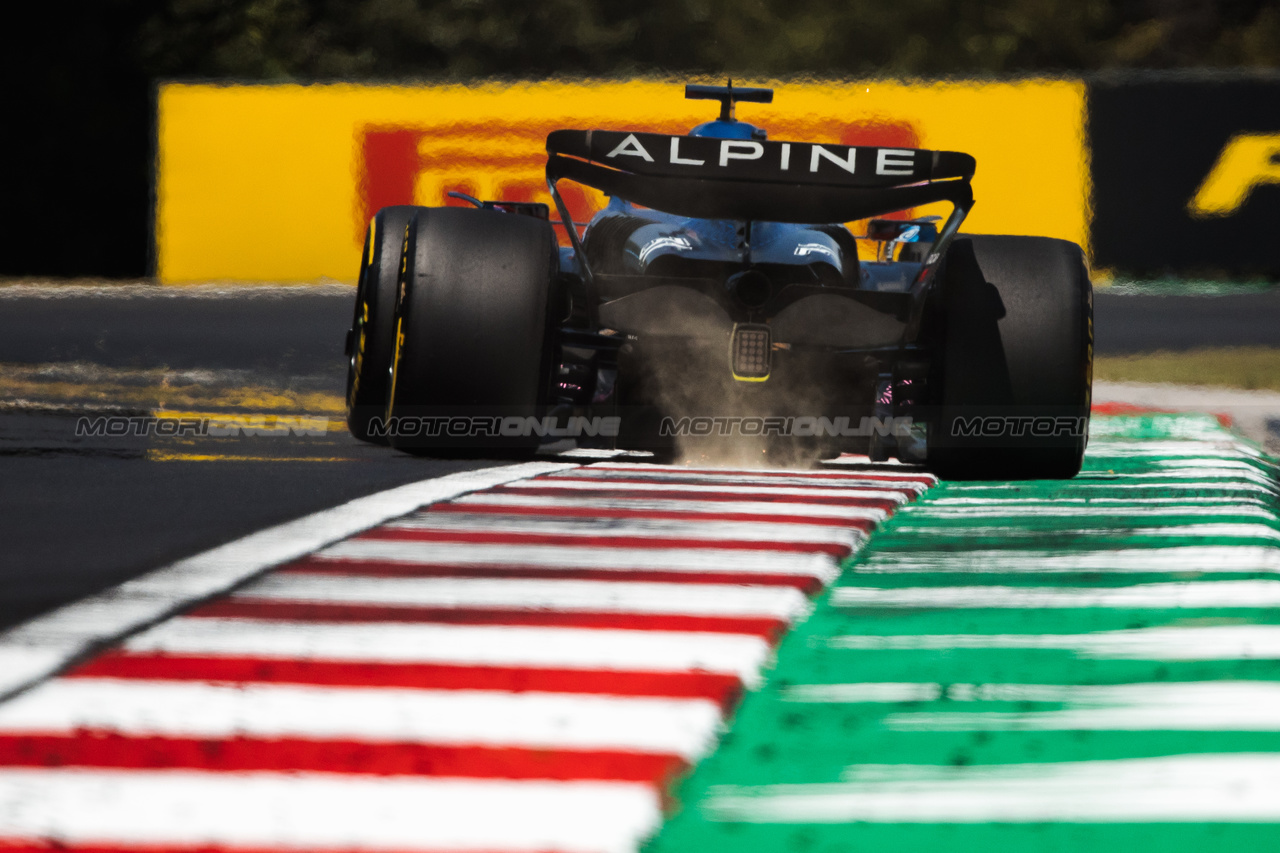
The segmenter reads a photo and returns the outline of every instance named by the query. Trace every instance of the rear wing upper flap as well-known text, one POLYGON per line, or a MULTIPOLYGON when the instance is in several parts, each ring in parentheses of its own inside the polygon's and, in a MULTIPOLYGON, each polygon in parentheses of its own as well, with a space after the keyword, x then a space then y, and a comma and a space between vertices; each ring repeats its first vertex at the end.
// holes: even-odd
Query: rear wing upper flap
POLYGON ((598 130, 558 130, 547 137, 549 182, 567 178, 646 206, 693 217, 801 222, 854 221, 936 201, 951 201, 959 206, 972 199, 970 182, 977 165, 972 156, 959 152, 777 141, 726 139, 598 130))
POLYGON ((856 188, 883 188, 954 179, 969 181, 977 166, 972 156, 958 152, 915 149, 679 136, 652 133, 588 130, 558 130, 547 136, 547 151, 552 157, 565 156, 640 176, 710 180, 740 180, 756 182, 856 188))

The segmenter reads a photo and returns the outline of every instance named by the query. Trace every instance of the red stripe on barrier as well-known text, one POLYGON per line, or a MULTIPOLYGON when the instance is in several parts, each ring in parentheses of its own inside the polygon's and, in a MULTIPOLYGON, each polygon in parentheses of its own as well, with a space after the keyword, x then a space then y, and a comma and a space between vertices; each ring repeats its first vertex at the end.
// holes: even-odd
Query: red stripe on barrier
POLYGON ((109 652, 66 673, 63 677, 114 678, 157 680, 288 684, 319 686, 372 687, 428 689, 489 690, 507 692, 541 692, 646 697, 708 699, 727 709, 737 701, 743 687, 736 676, 721 673, 590 670, 551 668, 355 662, 109 652))
MULTIPOLYGON (((1091 408, 1091 414, 1108 415, 1145 415, 1165 413, 1176 414, 1179 410, 1161 408, 1115 401, 1093 402, 1091 408)), ((1210 414, 1225 428, 1232 428, 1234 420, 1232 414, 1219 412, 1210 414)))
POLYGON ((220 771, 309 771, 354 774, 541 780, 613 780, 663 784, 688 767, 679 756, 607 750, 546 749, 345 740, 316 740, 297 738, 249 738, 207 739, 148 736, 132 737, 113 732, 81 731, 71 735, 41 734, 0 734, 0 767, 79 767, 133 769, 175 768, 220 771))
POLYGON ((611 499, 669 499, 693 502, 738 501, 794 503, 803 503, 880 509, 890 512, 901 505, 902 501, 886 498, 858 497, 839 495, 734 493, 709 490, 643 490, 620 488, 589 489, 554 487, 520 487, 498 486, 486 492, 533 496, 611 499))
POLYGON ((213 601, 185 615, 194 617, 308 621, 315 622, 396 622, 480 625, 544 626, 572 628, 741 634, 758 636, 774 642, 786 629, 789 623, 784 619, 761 617, 701 616, 682 614, 664 614, 463 607, 452 608, 405 605, 382 605, 231 598, 213 601))
MULTIPOLYGON (((626 518, 699 522, 708 521, 742 522, 756 524, 798 524, 855 529, 868 532, 875 527, 876 521, 862 518, 819 517, 786 515, 769 515, 729 512, 718 512, 694 509, 687 511, 565 506, 552 503, 541 506, 529 506, 475 503, 438 503, 423 508, 419 514, 445 513, 559 517, 626 518)), ((744 501, 754 500, 749 496, 743 496, 744 501)))
MULTIPOLYGON (((263 848, 231 845, 221 842, 184 845, 176 844, 151 844, 131 842, 112 845, 99 842, 78 844, 59 838, 0 838, 0 853, 279 853, 288 848, 276 847, 263 848)), ((457 848, 435 850, 414 848, 402 850, 387 848, 376 848, 379 853, 459 853, 457 848)), ((369 853, 369 847, 324 847, 324 853, 369 853)), ((467 848, 465 853, 514 853, 510 850, 474 848, 467 848)), ((523 851, 519 853, 554 853, 554 851, 523 851)), ((310 853, 310 849, 302 850, 293 847, 294 853, 310 853)))
POLYGON ((391 527, 382 527, 369 530, 347 541, 407 541, 426 542, 610 548, 640 550, 673 549, 768 551, 792 553, 825 553, 838 559, 851 553, 851 546, 842 543, 820 542, 718 540, 713 539, 589 534, 582 535, 523 532, 443 530, 391 527))
POLYGON ((575 579, 604 581, 789 586, 811 595, 821 589, 822 581, 814 576, 776 573, 751 573, 727 571, 682 571, 650 569, 549 568, 513 565, 458 565, 376 560, 313 557, 301 559, 276 571, 284 573, 326 574, 377 577, 424 577, 575 579))

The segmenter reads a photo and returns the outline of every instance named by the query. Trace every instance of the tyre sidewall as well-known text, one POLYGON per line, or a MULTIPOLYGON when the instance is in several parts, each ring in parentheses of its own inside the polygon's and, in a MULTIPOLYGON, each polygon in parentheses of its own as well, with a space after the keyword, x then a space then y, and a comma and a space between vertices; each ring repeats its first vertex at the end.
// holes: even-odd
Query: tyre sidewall
POLYGON ((930 431, 929 463, 939 474, 954 479, 1030 479, 1071 477, 1079 471, 1087 440, 1092 358, 1092 291, 1084 255, 1077 244, 1051 238, 983 235, 960 238, 950 248, 941 275, 941 356, 935 376, 940 389, 930 431))
POLYGON ((370 421, 385 414, 393 347, 394 311, 406 232, 418 209, 412 206, 394 206, 381 209, 372 220, 367 231, 358 284, 352 328, 352 350, 348 366, 347 397, 348 426, 353 435, 362 440, 385 444, 387 439, 370 433, 370 421))
POLYGON ((447 452, 451 455, 534 450, 541 441, 536 434, 518 435, 473 426, 473 433, 453 429, 460 419, 497 423, 491 419, 542 418, 549 394, 552 348, 551 288, 556 278, 559 252, 551 226, 542 220, 497 211, 460 208, 431 208, 418 212, 406 246, 406 270, 395 313, 395 351, 387 422, 413 425, 412 417, 434 420, 390 437, 393 447, 420 452, 447 452))

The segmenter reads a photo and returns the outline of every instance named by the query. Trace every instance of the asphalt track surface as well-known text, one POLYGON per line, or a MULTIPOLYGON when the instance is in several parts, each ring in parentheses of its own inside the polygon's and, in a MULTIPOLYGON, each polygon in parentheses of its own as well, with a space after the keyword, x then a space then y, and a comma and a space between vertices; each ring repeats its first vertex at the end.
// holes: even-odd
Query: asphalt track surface
MULTIPOLYGON (((343 333, 349 322, 351 291, 340 285, 311 288, 163 288, 106 284, 0 287, 0 367, 0 515, 5 546, 0 552, 0 625, 13 624, 177 559, 265 527, 392 486, 496 463, 413 458, 360 444, 335 427, 318 436, 267 436, 177 441, 143 437, 76 436, 80 416, 165 411, 250 417, 267 414, 337 419, 344 378, 343 333)), ((1280 292, 1208 297, 1097 296, 1096 347, 1102 353, 1280 342, 1280 292)))
MULTIPOLYGON (((0 288, 0 363, 31 364, 80 360, 115 366, 212 367, 260 371, 269 376, 320 377, 335 389, 343 374, 342 335, 350 322, 351 290, 338 285, 317 288, 225 289, 223 298, 198 297, 199 289, 168 289, 166 298, 109 298, 92 294, 138 288, 109 285, 99 288, 52 285, 38 290, 23 288, 9 296, 0 288)), ((1168 296, 1110 295, 1100 288, 1095 295, 1095 349, 1104 355, 1167 349, 1178 350, 1217 346, 1280 345, 1280 290, 1216 296, 1168 296)))
MULTIPOLYGON (((493 463, 416 458, 357 443, 339 428, 320 436, 257 436, 187 442, 160 456, 155 437, 76 437, 78 418, 102 414, 143 415, 175 400, 165 387, 176 384, 195 393, 181 396, 182 410, 252 417, 263 412, 312 415, 337 421, 345 374, 342 347, 352 297, 349 288, 212 294, 205 290, 126 296, 110 289, 53 287, 33 296, 0 295, 0 362, 5 368, 0 400, 0 515, 5 547, 0 548, 0 625, 11 625, 154 568, 277 523, 397 485, 493 463)), ((135 295, 159 289, 133 288, 135 295)))
POLYGON ((1215 296, 1185 296, 1111 295, 1100 289, 1095 295, 1095 351, 1101 355, 1115 355, 1163 350, 1178 351, 1206 347, 1243 346, 1280 346, 1280 289, 1215 296))

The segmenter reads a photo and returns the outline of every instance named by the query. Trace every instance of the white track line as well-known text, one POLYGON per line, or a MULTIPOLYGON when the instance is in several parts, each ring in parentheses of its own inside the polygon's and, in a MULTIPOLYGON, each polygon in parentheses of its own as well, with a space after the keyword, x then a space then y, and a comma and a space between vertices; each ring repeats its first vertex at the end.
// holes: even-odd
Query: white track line
MULTIPOLYGON (((1218 523, 1193 522, 1187 523, 1170 523, 1152 527, 1142 527, 1113 523, 1095 526, 1082 524, 1076 529, 1082 532, 1086 530, 1100 534, 1111 531, 1129 538, 1143 537, 1161 539, 1177 537, 1243 539, 1280 541, 1280 530, 1274 528, 1274 516, 1271 524, 1262 522, 1218 523)), ((948 537, 975 536, 1000 536, 1010 540, 1046 538, 1049 532, 1022 524, 1013 523, 1006 525, 985 524, 981 526, 947 527, 944 535, 948 537)), ((895 532, 923 534, 940 532, 936 523, 917 524, 903 523, 896 525, 895 532)), ((1135 549, 1141 549, 1140 543, 1135 549)))
POLYGON ((847 768, 844 783, 716 788, 699 806, 710 820, 758 823, 840 823, 857 821, 902 823, 1119 822, 1273 822, 1280 818, 1280 755, 1244 753, 1189 755, 1156 758, 956 767, 941 765, 857 765, 847 768))
POLYGON ((433 502, 525 478, 576 467, 570 464, 535 462, 463 472, 409 484, 355 500, 254 534, 177 562, 36 619, 0 634, 0 698, 49 676, 87 652, 174 613, 187 605, 227 590, 264 569, 305 555, 319 548, 433 502))
POLYGON ((796 468, 706 467, 690 467, 621 462, 606 460, 590 465, 585 471, 588 476, 597 475, 601 476, 687 477, 718 479, 739 479, 757 481, 800 479, 805 480, 827 480, 833 482, 878 482, 899 483, 914 488, 935 484, 938 479, 929 473, 911 474, 894 471, 843 471, 817 468, 801 469, 796 468))
POLYGON ((1280 682, 1260 681, 1206 681, 1202 682, 1139 682, 1107 685, 1000 683, 870 682, 799 684, 782 688, 780 698, 787 702, 821 704, 937 702, 945 699, 947 703, 1047 703, 1098 707, 1149 704, 1164 701, 1187 705, 1209 706, 1240 703, 1266 708, 1269 715, 1280 721, 1280 682))
POLYGON ((705 671, 734 674, 753 684, 769 652, 769 644, 761 638, 744 635, 684 632, 384 623, 313 623, 309 622, 176 617, 125 641, 126 651, 284 659, 461 664, 671 672, 705 671))
POLYGON ((0 840, 56 840, 65 845, 220 847, 406 851, 565 851, 569 853, 621 853, 633 850, 661 819, 658 793, 649 785, 599 782, 513 782, 494 780, 401 778, 298 773, 207 773, 183 771, 96 771, 65 769, 0 769, 0 840))
MULTIPOLYGON (((1280 732, 1280 682, 1222 682, 1128 684, 1099 686, 1083 685, 977 685, 974 694, 990 701, 1058 703, 1067 707, 1010 711, 934 711, 890 714, 882 723, 891 729, 917 731, 1025 730, 1048 731, 1085 730, 1136 731, 1239 731, 1280 732)), ((948 688, 946 696, 950 699, 954 692, 948 688)))
POLYGON ((1023 504, 997 504, 987 505, 980 503, 953 505, 934 503, 929 506, 929 515, 935 518, 945 516, 964 519, 987 518, 1077 518, 1105 521, 1155 517, 1173 519, 1211 517, 1251 517, 1274 521, 1275 513, 1265 502, 1225 504, 1215 499, 1204 505, 1181 505, 1172 500, 1165 502, 1145 501, 1141 504, 1098 505, 1092 503, 1076 505, 1066 504, 1057 500, 1045 500, 1023 504))
POLYGON ((537 534, 592 537, 603 536, 619 536, 649 538, 678 538, 714 541, 837 544, 852 547, 866 537, 857 529, 794 523, 761 524, 742 522, 627 518, 554 518, 483 513, 451 513, 425 512, 394 520, 381 526, 379 530, 517 534, 537 534))
POLYGON ((888 513, 877 508, 806 503, 791 503, 760 501, 710 501, 640 498, 603 498, 547 497, 536 495, 523 495, 506 492, 467 495, 449 502, 454 505, 482 505, 500 507, 544 509, 550 515, 558 508, 578 508, 686 513, 695 521, 699 514, 747 514, 759 517, 758 523, 774 524, 773 518, 783 516, 803 516, 877 522, 887 519, 888 513))
POLYGON ((839 607, 939 608, 1150 608, 1163 609, 1186 608, 1280 608, 1280 580, 1233 580, 1226 581, 1154 583, 1119 587, 1041 587, 985 586, 919 587, 888 589, 868 587, 838 587, 831 594, 832 605, 839 607))
POLYGON ((1280 731, 1280 683, 1251 681, 1138 683, 1111 685, 1029 684, 856 683, 795 685, 782 690, 783 701, 810 704, 915 703, 946 701, 945 710, 894 713, 886 717, 883 724, 894 729, 924 731, 1011 730, 1280 731), (956 710, 968 703, 1018 703, 1025 706, 1016 712, 956 710), (1045 703, 1066 708, 1025 709, 1027 703, 1045 703))
POLYGON ((1247 573, 1280 571, 1280 550, 1274 547, 1214 545, 1141 548, 1085 551, 1068 553, 1013 549, 988 549, 925 553, 881 552, 858 566, 859 573, 1015 573, 1036 574, 1089 571, 1124 573, 1231 572, 1247 573))
POLYGON ((1196 627, 1169 627, 1107 631, 1084 634, 845 635, 830 638, 826 643, 831 648, 865 650, 944 650, 1037 649, 1071 651, 1084 658, 1165 661, 1235 660, 1280 660, 1280 625, 1227 625, 1196 627))
POLYGON ((1204 457, 1156 458, 1150 460, 1150 464, 1157 468, 1184 471, 1193 476, 1202 476, 1204 472, 1211 472, 1217 476, 1245 476, 1249 478, 1256 478, 1266 481, 1266 474, 1261 470, 1257 461, 1248 459, 1216 457, 1204 457))
POLYGON ((697 572, 718 571, 748 574, 781 574, 830 580, 839 572, 836 560, 823 554, 763 550, 657 548, 640 550, 613 549, 597 546, 505 545, 352 539, 326 548, 314 555, 312 561, 385 561, 409 564, 464 566, 516 566, 551 569, 597 569, 617 572, 621 575, 630 570, 664 570, 676 572, 697 572))
POLYGON ((836 488, 821 486, 798 487, 769 485, 702 484, 647 482, 621 482, 605 480, 569 480, 548 478, 508 483, 509 489, 543 489, 570 492, 578 491, 665 492, 691 492, 702 493, 713 492, 725 495, 741 495, 745 501, 755 496, 770 496, 793 497, 802 503, 804 498, 838 498, 852 501, 873 500, 888 500, 900 505, 911 499, 903 491, 882 489, 883 484, 876 484, 871 488, 836 488))
POLYGON ((916 495, 926 490, 927 486, 919 482, 895 481, 867 478, 824 478, 809 476, 773 477, 712 473, 688 473, 677 471, 647 471, 621 472, 579 468, 571 474, 558 477, 553 475, 543 479, 572 482, 599 482, 614 483, 617 487, 624 488, 641 484, 635 481, 656 484, 690 484, 704 489, 723 486, 732 487, 806 487, 820 482, 829 489, 848 491, 864 489, 874 489, 916 495))
POLYGON ((782 701, 799 703, 828 704, 884 703, 913 703, 938 701, 946 694, 949 686, 925 682, 861 682, 857 683, 801 684, 784 687, 778 692, 782 701))
POLYGON ((1187 459, 1210 460, 1220 460, 1232 462, 1262 462, 1262 454, 1258 452, 1250 453, 1237 445, 1216 447, 1202 442, 1187 441, 1183 442, 1151 442, 1149 447, 1140 442, 1121 443, 1107 442, 1089 446, 1089 455, 1095 459, 1114 458, 1137 459, 1154 459, 1176 461, 1187 459))
POLYGON ((766 480, 781 476, 805 477, 838 481, 848 479, 875 479, 879 481, 889 480, 932 485, 938 482, 938 477, 923 471, 905 472, 889 469, 873 471, 853 472, 819 468, 800 468, 688 467, 673 465, 662 466, 642 463, 630 463, 614 461, 605 461, 590 466, 591 470, 610 470, 624 473, 637 472, 664 472, 672 474, 698 474, 743 476, 766 480))
POLYGON ((548 749, 607 749, 675 755, 691 760, 701 756, 714 739, 721 717, 716 703, 698 699, 665 699, 487 691, 309 687, 285 685, 217 685, 195 682, 68 678, 47 681, 0 707, 0 733, 71 733, 85 728, 137 737, 158 736, 225 739, 240 736, 270 739, 293 738, 522 747, 548 749))
MULTIPOLYGON (((1081 475, 1071 482, 1071 491, 1085 495, 1095 491, 1106 492, 1105 498, 1115 499, 1114 492, 1154 492, 1219 493, 1227 495, 1246 493, 1257 495, 1266 500, 1280 492, 1280 488, 1273 483, 1242 482, 1235 474, 1216 480, 1205 480, 1203 472, 1196 472, 1194 477, 1179 477, 1168 474, 1159 475, 1164 482, 1139 482, 1140 475, 1126 473, 1122 475, 1081 475)), ((1018 483, 984 483, 970 486, 970 490, 995 493, 1014 491, 1022 491, 1025 487, 1018 483)), ((1044 498, 1033 498, 1032 502, 1039 502, 1044 498)), ((1149 499, 1145 494, 1140 498, 1145 501, 1149 499)), ((1159 500, 1163 495, 1155 495, 1154 499, 1159 500)))
POLYGON ((231 600, 258 600, 457 608, 461 607, 502 608, 563 612, 582 611, 710 616, 765 616, 790 620, 808 611, 807 597, 792 587, 585 581, 579 580, 351 577, 278 573, 261 579, 234 594, 231 600))
MULTIPOLYGON (((1072 511, 1095 508, 1105 512, 1117 511, 1135 505, 1134 498, 1118 498, 1103 496, 1058 496, 1047 502, 1043 497, 1030 498, 1022 497, 1012 498, 952 496, 939 495, 930 499, 929 506, 931 511, 936 508, 951 512, 960 512, 970 507, 976 511, 987 510, 1041 510, 1061 507, 1072 511)), ((1141 507, 1156 515, 1165 512, 1175 513, 1185 509, 1204 507, 1225 512, 1238 506, 1270 508, 1273 502, 1270 497, 1262 494, 1242 495, 1230 487, 1216 487, 1208 489, 1196 489, 1194 494, 1151 495, 1141 497, 1141 507)), ((1183 491, 1180 485, 1176 492, 1183 491)))

